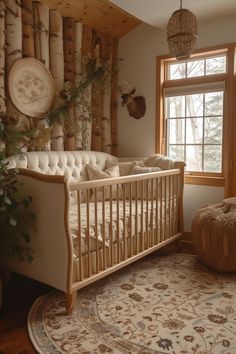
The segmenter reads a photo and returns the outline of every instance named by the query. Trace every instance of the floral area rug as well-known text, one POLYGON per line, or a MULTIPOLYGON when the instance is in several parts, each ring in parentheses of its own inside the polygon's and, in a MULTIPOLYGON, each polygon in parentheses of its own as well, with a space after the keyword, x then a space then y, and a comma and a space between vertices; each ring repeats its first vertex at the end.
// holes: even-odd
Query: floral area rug
POLYGON ((195 256, 179 254, 173 254, 166 256, 152 255, 94 284, 79 291, 77 303, 71 316, 65 314, 65 298, 63 293, 55 291, 38 298, 31 309, 28 319, 28 328, 31 339, 37 351, 43 354, 93 354, 106 353, 119 354, 123 353, 128 354, 236 354, 236 275, 215 273, 205 266, 201 264, 195 256))

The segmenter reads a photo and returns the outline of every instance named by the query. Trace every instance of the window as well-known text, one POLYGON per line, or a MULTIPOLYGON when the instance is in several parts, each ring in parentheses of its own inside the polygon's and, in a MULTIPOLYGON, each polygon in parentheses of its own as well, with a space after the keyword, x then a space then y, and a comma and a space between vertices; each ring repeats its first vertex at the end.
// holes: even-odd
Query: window
POLYGON ((222 173, 222 167, 223 115, 223 105, 224 91, 221 90, 217 91, 215 90, 210 92, 192 93, 188 95, 171 96, 165 98, 165 105, 166 109, 165 116, 166 120, 167 144, 167 153, 171 158, 185 160, 187 165, 185 170, 190 171, 211 172, 222 173))
POLYGON ((172 58, 158 58, 157 63, 157 89, 159 89, 159 95, 157 94, 157 151, 166 154, 175 159, 185 160, 187 165, 186 169, 188 176, 195 177, 195 182, 192 178, 190 183, 196 183, 197 178, 202 181, 200 184, 204 184, 204 178, 209 181, 205 183, 210 185, 209 178, 212 178, 213 185, 223 185, 224 181, 225 166, 224 158, 227 153, 225 146, 225 134, 229 112, 229 101, 228 97, 234 97, 227 89, 229 82, 231 72, 231 79, 233 82, 233 57, 234 49, 222 48, 223 49, 212 50, 203 54, 194 54, 193 58, 182 61, 178 61, 172 58), (229 54, 232 55, 229 61, 229 54))

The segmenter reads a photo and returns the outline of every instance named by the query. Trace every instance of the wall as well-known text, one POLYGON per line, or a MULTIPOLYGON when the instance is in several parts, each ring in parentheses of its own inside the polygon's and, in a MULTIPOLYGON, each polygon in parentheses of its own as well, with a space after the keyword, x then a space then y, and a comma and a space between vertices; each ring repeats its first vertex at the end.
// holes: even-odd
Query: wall
MULTIPOLYGON (((123 59, 123 64, 119 73, 119 82, 126 80, 131 82, 137 86, 135 94, 144 96, 146 100, 147 110, 145 116, 139 120, 129 117, 126 107, 122 107, 119 103, 118 114, 118 157, 135 156, 147 156, 155 153, 156 86, 156 56, 168 54, 168 49, 165 31, 157 29, 146 24, 142 24, 120 39, 119 44, 118 57, 123 59)), ((225 18, 198 24, 198 48, 202 48, 229 43, 236 42, 236 33, 235 29, 236 21, 236 16, 225 18)), ((204 205, 222 200, 224 192, 223 188, 188 185, 185 189, 185 230, 190 231, 191 220, 195 210, 204 205)))

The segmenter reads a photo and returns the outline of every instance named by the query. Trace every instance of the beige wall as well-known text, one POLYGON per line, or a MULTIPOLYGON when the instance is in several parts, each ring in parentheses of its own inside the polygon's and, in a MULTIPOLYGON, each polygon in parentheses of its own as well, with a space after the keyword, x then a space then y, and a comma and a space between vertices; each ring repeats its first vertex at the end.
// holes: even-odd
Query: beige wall
MULTIPOLYGON (((168 49, 166 39, 166 32, 157 29, 146 24, 142 24, 123 37, 119 42, 119 47, 118 56, 124 60, 119 73, 119 80, 120 84, 124 80, 130 81, 137 86, 136 91, 136 95, 143 95, 146 100, 147 110, 145 116, 139 120, 129 117, 126 107, 122 107, 119 103, 118 114, 118 157, 137 156, 142 157, 155 153, 155 131, 156 97, 156 56, 161 55, 168 54, 168 49)), ((198 41, 197 48, 202 48, 229 43, 236 42, 236 16, 234 16, 198 24, 198 41)), ((215 202, 223 198, 223 188, 212 188, 188 185, 185 190, 185 231, 190 230, 191 220, 195 210, 204 205, 215 202)))

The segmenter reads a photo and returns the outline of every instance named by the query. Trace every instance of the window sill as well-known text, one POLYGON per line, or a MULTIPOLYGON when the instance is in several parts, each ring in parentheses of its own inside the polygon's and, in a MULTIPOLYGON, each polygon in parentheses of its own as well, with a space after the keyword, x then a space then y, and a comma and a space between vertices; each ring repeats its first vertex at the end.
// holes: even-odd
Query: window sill
POLYGON ((202 176, 192 175, 186 173, 184 179, 185 184, 189 184, 202 185, 211 186, 224 187, 225 185, 225 178, 223 177, 202 176))

